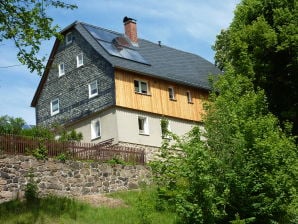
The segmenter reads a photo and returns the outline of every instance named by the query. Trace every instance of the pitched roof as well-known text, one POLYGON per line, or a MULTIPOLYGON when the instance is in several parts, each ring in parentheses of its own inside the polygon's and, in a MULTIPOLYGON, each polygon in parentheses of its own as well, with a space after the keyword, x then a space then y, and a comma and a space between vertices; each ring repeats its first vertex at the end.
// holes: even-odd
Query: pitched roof
MULTIPOLYGON (((73 28, 77 30, 90 45, 115 68, 119 68, 149 76, 158 78, 195 87, 206 89, 210 89, 208 79, 209 75, 214 74, 219 74, 222 72, 215 67, 212 63, 197 55, 179 50, 142 39, 138 39, 138 46, 126 46, 129 52, 128 53, 132 52, 133 56, 112 55, 108 48, 113 42, 109 40, 113 37, 121 37, 128 39, 124 34, 105 29, 81 22, 74 22, 61 31, 62 34, 73 28), (105 36, 103 41, 100 41, 94 32, 98 32, 102 33, 105 36), (90 28, 94 31, 90 33, 90 28), (138 58, 135 60, 135 56, 138 58)), ((31 104, 31 106, 35 106, 44 83, 47 77, 48 71, 52 60, 49 60, 42 78, 31 104)), ((56 40, 55 44, 52 50, 50 58, 53 57, 60 40, 56 40)))
MULTIPOLYGON (((117 57, 110 54, 105 50, 94 35, 86 29, 90 26, 89 24, 78 22, 75 27, 94 48, 98 52, 115 67, 117 67, 155 77, 165 79, 171 81, 205 89, 209 89, 208 77, 212 74, 218 74, 222 72, 215 67, 212 63, 197 55, 179 50, 142 39, 138 39, 138 47, 133 47, 145 60, 149 64, 137 62, 133 60, 124 59, 123 57, 117 57)), ((98 27, 92 26, 92 28, 97 29, 108 34, 110 33, 114 35, 123 36, 123 34, 111 31, 98 27)))

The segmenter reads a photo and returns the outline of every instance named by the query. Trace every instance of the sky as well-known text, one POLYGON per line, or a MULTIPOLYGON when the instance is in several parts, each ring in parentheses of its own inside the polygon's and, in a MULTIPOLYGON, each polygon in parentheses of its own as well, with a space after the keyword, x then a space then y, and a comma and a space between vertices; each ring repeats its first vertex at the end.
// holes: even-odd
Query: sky
MULTIPOLYGON (((227 28, 233 19, 233 12, 240 0, 172 0, 91 0, 77 1, 64 0, 64 2, 75 4, 79 7, 74 10, 48 8, 46 12, 48 16, 52 17, 55 23, 62 29, 75 21, 80 21, 122 33, 124 32, 123 19, 126 16, 137 20, 137 27, 138 37, 144 39, 157 43, 159 40, 164 45, 199 55, 214 64, 214 52, 211 48, 215 41, 216 35, 220 33, 221 29, 227 28)), ((27 124, 35 125, 35 109, 30 106, 31 102, 41 78, 37 73, 30 73, 26 66, 21 66, 16 57, 18 51, 10 40, 0 42, 0 116, 8 115, 14 117, 20 117, 24 119, 27 124)), ((44 56, 48 57, 54 44, 54 39, 42 42, 40 56, 44 56)))

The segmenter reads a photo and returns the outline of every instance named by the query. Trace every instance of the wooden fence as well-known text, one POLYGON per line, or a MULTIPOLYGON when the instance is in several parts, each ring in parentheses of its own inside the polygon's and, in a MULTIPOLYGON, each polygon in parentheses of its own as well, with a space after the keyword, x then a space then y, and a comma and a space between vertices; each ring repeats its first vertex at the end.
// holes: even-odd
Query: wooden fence
POLYGON ((70 141, 64 142, 53 140, 46 140, 24 136, 8 135, 4 135, 0 135, 0 153, 13 154, 32 154, 35 150, 43 148, 45 149, 48 157, 55 157, 63 154, 72 159, 84 160, 107 161, 115 158, 123 161, 128 162, 139 164, 145 164, 145 151, 141 149, 126 147, 121 146, 112 144, 113 139, 108 140, 97 144, 93 143, 85 143, 70 141))

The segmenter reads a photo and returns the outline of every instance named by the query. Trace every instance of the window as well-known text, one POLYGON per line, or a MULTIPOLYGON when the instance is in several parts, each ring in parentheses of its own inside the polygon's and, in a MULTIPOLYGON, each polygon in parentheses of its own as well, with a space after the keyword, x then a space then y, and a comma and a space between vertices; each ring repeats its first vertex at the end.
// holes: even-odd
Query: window
POLYGON ((79 53, 81 54, 77 55, 76 59, 77 61, 77 67, 79 67, 83 65, 83 53, 79 53))
POLYGON ((59 76, 61 76, 65 74, 65 67, 63 62, 61 63, 59 63, 58 68, 59 76))
POLYGON ((67 45, 72 43, 72 34, 71 33, 67 33, 65 37, 65 39, 66 45, 67 45))
POLYGON ((100 120, 98 119, 91 121, 91 139, 95 139, 100 137, 101 135, 101 129, 100 120))
POLYGON ((164 118, 162 118, 161 120, 161 124, 160 122, 161 126, 162 138, 170 139, 171 138, 169 134, 171 132, 170 123, 169 125, 169 120, 164 118))
POLYGON ((169 99, 171 100, 175 100, 175 95, 174 88, 173 87, 169 87, 168 89, 169 95, 169 99))
POLYGON ((138 119, 139 134, 141 134, 148 135, 149 133, 148 118, 146 117, 139 116, 138 119))
POLYGON ((97 81, 98 80, 94 81, 88 85, 89 91, 89 98, 91 98, 97 95, 98 95, 98 86, 97 81))
POLYGON ((144 94, 148 94, 148 86, 147 82, 136 80, 134 80, 134 82, 135 92, 144 94))
POLYGON ((190 91, 188 91, 186 92, 187 98, 188 103, 194 103, 192 101, 192 97, 190 91))
POLYGON ((55 99, 51 101, 51 114, 52 116, 59 113, 59 99, 55 99))

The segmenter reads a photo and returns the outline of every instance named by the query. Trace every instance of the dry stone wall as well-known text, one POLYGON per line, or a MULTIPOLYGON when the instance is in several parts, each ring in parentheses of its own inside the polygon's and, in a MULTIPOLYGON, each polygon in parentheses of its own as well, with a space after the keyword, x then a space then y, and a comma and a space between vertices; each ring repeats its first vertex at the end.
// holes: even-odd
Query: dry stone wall
POLYGON ((31 156, 16 156, 0 155, 0 203, 24 195, 24 190, 29 179, 28 175, 31 169, 33 171, 34 179, 38 186, 40 196, 51 194, 66 196, 77 196, 91 194, 96 194, 119 191, 122 190, 137 189, 142 182, 149 183, 151 182, 151 173, 149 168, 141 165, 113 165, 93 162, 67 161, 64 163, 54 159, 42 160, 38 160, 31 156))

